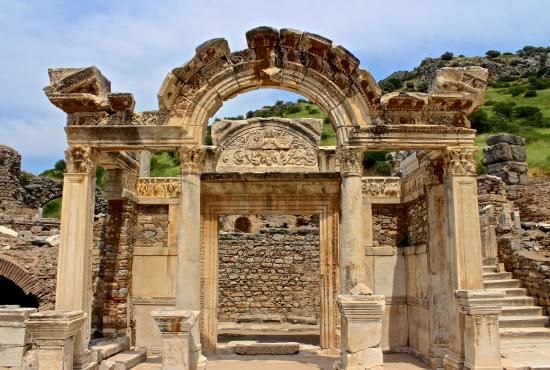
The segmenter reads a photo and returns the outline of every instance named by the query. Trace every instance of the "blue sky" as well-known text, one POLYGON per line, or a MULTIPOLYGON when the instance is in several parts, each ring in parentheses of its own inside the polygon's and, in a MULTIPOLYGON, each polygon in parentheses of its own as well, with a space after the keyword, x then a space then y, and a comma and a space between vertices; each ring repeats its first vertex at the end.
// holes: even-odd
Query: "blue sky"
MULTIPOLYGON (((65 114, 49 103, 41 90, 48 84, 47 67, 78 67, 97 65, 112 82, 112 90, 116 92, 133 92, 137 103, 136 110, 158 109, 156 95, 166 73, 192 57, 195 47, 211 37, 226 37, 233 51, 246 47, 244 33, 253 27, 264 25, 280 28, 289 27, 320 34, 347 48, 361 60, 361 66, 370 70, 378 81, 396 70, 411 69, 425 57, 438 56, 448 49, 456 54, 481 55, 488 50, 515 51, 526 45, 550 46, 550 0, 463 0, 369 1, 365 0, 265 1, 256 0, 210 1, 148 1, 2 0, 0 7, 0 68, 0 143, 14 147, 23 154, 23 169, 36 173, 52 166, 56 160, 62 158, 66 142, 64 134, 65 114)), ((221 117, 242 114, 278 100, 293 100, 298 96, 278 90, 261 90, 241 95, 225 104, 215 116, 221 117)))

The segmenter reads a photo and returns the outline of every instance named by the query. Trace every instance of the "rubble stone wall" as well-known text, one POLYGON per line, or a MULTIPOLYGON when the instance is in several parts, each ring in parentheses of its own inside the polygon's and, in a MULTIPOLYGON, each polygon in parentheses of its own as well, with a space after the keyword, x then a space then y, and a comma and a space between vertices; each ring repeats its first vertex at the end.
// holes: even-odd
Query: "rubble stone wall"
POLYGON ((372 204, 373 226, 373 238, 374 246, 382 246, 403 247, 407 245, 407 217, 405 207, 402 205, 384 205, 372 204))
POLYGON ((427 205, 425 197, 421 197, 406 204, 407 224, 408 246, 424 244, 428 243, 427 205))
MULTIPOLYGON (((278 315, 284 320, 292 320, 293 316, 319 319, 320 311, 320 270, 319 227, 315 222, 300 226, 296 226, 298 218, 293 216, 285 216, 277 221, 272 217, 264 220, 257 233, 246 233, 235 231, 224 231, 228 222, 222 222, 219 239, 219 321, 238 321, 248 315, 278 315), (279 227, 265 227, 267 224, 279 227)), ((259 224, 257 216, 253 216, 255 225, 259 224)), ((232 218, 228 223, 235 222, 232 218)), ((304 224, 303 219, 298 224, 304 224)))

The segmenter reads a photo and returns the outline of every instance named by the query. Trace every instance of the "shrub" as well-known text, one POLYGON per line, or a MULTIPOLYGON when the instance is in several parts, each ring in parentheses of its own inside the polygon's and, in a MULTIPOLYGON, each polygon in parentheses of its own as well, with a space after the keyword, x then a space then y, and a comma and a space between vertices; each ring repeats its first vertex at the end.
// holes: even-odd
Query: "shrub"
POLYGON ((513 96, 517 96, 523 93, 524 93, 524 89, 522 86, 518 85, 513 85, 509 87, 508 92, 510 94, 513 96))
POLYGON ((385 161, 379 161, 375 163, 375 173, 380 176, 389 176, 390 174, 390 168, 389 164, 385 161))
POLYGON ((492 107, 493 111, 498 114, 500 114, 506 117, 510 118, 512 115, 515 104, 514 102, 496 102, 492 107))
POLYGON ((452 52, 447 51, 443 53, 440 58, 443 60, 444 60, 448 61, 453 59, 454 55, 452 52))
POLYGON ((370 168, 376 166, 377 161, 378 162, 385 162, 386 160, 387 151, 368 151, 364 153, 363 164, 365 168, 370 168))
POLYGON ((515 66, 519 64, 519 60, 518 59, 514 59, 510 61, 509 64, 511 66, 515 66))
POLYGON ((471 127, 476 130, 477 130, 477 133, 483 133, 490 132, 491 128, 490 121, 489 123, 487 112, 486 114, 485 110, 480 109, 476 111, 475 111, 471 114, 469 118, 471 122, 471 127))
POLYGON ((498 132, 517 133, 521 127, 515 122, 511 119, 499 113, 495 113, 489 117, 488 121, 492 132, 498 132))
POLYGON ((503 53, 502 54, 502 55, 507 56, 515 55, 511 52, 505 52, 503 53))
POLYGON ((537 96, 537 92, 534 90, 531 90, 527 91, 524 95, 524 97, 528 98, 529 97, 533 97, 537 96))
POLYGON ((495 104, 495 101, 490 99, 488 100, 483 104, 486 106, 491 106, 495 104))
POLYGON ((500 51, 494 50, 489 50, 486 52, 486 56, 489 58, 495 58, 501 55, 500 51))
POLYGON ((529 87, 533 89, 534 90, 542 90, 547 88, 550 87, 550 81, 549 79, 541 78, 530 78, 529 87))

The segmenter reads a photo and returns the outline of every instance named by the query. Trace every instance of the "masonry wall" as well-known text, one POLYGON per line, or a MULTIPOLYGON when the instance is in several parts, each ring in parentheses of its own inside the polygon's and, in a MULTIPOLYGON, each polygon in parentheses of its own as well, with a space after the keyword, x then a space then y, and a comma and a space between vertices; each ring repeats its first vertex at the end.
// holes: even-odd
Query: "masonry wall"
POLYGON ((284 221, 274 221, 272 217, 265 218, 258 224, 258 216, 253 216, 251 224, 258 230, 254 233, 234 231, 224 231, 223 221, 219 237, 219 303, 218 320, 223 321, 239 321, 250 315, 278 315, 284 320, 300 318, 312 318, 319 319, 320 311, 320 271, 319 228, 316 222, 296 227, 296 217, 286 217, 284 221))

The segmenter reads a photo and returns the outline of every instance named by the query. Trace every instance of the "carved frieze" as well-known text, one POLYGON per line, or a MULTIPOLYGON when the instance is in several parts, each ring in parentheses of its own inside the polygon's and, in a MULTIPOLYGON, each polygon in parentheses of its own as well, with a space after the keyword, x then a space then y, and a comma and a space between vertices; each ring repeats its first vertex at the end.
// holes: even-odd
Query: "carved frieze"
POLYGON ((457 147, 447 147, 443 154, 445 176, 476 176, 476 163, 473 157, 476 147, 459 146, 457 147))
POLYGON ((373 197, 401 197, 402 190, 401 187, 401 179, 398 177, 366 177, 362 179, 362 190, 364 196, 373 197))
POLYGON ((137 180, 136 187, 136 195, 142 197, 171 198, 179 198, 181 193, 181 180, 178 178, 166 178, 161 177, 157 178, 141 178, 137 180))
POLYGON ((206 152, 204 146, 180 146, 178 150, 182 174, 191 173, 201 173, 204 162, 206 152))
POLYGON ((153 125, 163 125, 167 123, 169 116, 166 112, 158 111, 133 112, 129 111, 121 111, 111 114, 104 111, 97 112, 77 112, 68 114, 67 119, 67 126, 129 126, 136 125, 140 126, 153 125))
POLYGON ((69 146, 65 151, 66 158, 67 162, 67 173, 78 173, 93 174, 95 170, 94 155, 93 149, 88 146, 69 146))
POLYGON ((360 148, 356 147, 344 147, 338 150, 338 155, 340 166, 340 171, 342 175, 347 176, 360 176, 363 168, 362 163, 364 150, 360 148))

